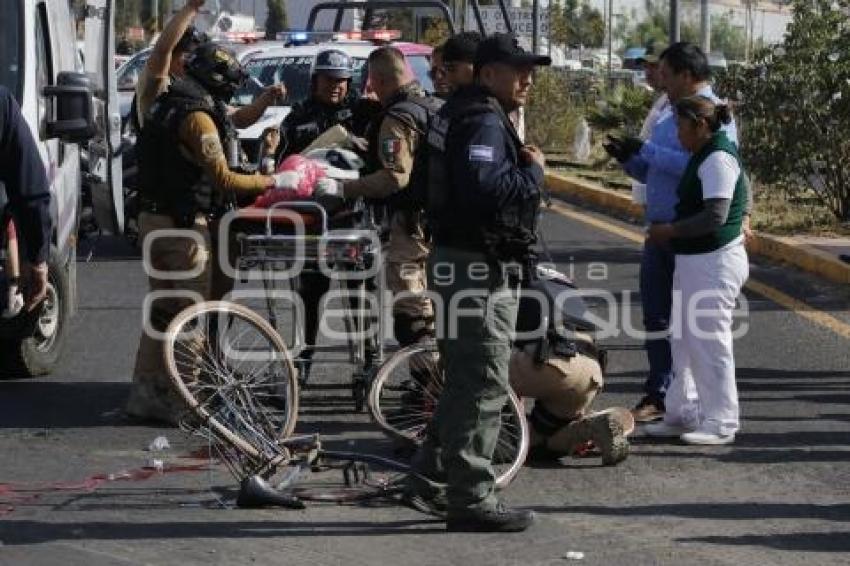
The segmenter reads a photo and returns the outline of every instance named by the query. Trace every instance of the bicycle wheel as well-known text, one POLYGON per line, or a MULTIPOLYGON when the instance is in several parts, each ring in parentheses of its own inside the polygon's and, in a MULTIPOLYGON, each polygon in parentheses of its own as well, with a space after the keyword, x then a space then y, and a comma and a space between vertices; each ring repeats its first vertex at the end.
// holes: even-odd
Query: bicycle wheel
MULTIPOLYGON (((413 345, 398 351, 388 358, 378 371, 372 384, 369 399, 369 408, 375 422, 393 438, 415 446, 422 442, 441 395, 445 380, 435 343, 413 345)), ((522 467, 529 447, 529 431, 522 402, 513 391, 508 390, 508 399, 502 413, 501 430, 493 458, 493 464, 496 475, 496 486, 501 489, 510 483, 522 467)))
POLYGON ((224 441, 241 453, 235 464, 237 475, 248 475, 270 470, 288 458, 288 451, 279 442, 290 436, 296 423, 298 407, 298 387, 292 360, 282 339, 265 320, 248 308, 233 303, 216 301, 196 304, 178 314, 167 329, 164 348, 167 367, 172 381, 200 424, 192 425, 197 432, 206 426, 214 442, 224 441))

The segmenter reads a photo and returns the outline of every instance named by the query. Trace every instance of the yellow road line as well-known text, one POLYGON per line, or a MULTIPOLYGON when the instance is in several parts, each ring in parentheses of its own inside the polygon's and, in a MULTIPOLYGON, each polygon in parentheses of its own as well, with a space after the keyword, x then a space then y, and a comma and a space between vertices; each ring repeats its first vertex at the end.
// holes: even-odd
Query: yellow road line
MULTIPOLYGON (((750 278, 745 285, 748 289, 778 304, 817 325, 825 328, 845 338, 850 339, 850 324, 842 321, 837 318, 758 280, 750 278)), ((600 218, 583 213, 568 207, 560 203, 553 202, 548 209, 560 215, 617 235, 627 240, 637 243, 644 243, 644 234, 637 230, 625 228, 600 218)))

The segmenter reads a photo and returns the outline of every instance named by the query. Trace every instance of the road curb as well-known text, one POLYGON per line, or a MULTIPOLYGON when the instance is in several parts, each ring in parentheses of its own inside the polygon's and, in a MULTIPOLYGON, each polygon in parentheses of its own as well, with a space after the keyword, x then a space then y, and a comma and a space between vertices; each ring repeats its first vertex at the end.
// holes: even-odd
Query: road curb
MULTIPOLYGON (((749 253, 772 260, 791 265, 804 271, 815 274, 835 283, 850 284, 850 266, 825 252, 785 237, 756 233, 748 246, 749 253)), ((614 190, 603 187, 591 182, 570 176, 547 171, 545 177, 547 187, 552 194, 566 200, 579 203, 612 215, 638 221, 644 217, 642 207, 633 202, 630 197, 614 190)))

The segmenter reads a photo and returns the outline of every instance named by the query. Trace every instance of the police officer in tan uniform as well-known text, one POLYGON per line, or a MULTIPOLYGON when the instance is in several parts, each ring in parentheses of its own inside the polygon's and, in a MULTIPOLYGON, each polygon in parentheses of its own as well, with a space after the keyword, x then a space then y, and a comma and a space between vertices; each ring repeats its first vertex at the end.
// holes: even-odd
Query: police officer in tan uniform
POLYGON ((223 273, 217 262, 216 231, 209 226, 230 202, 254 197, 266 189, 293 190, 300 180, 296 172, 287 172, 269 176, 240 174, 231 170, 224 148, 235 146, 236 133, 224 103, 247 77, 231 51, 211 43, 207 43, 197 48, 187 63, 187 76, 174 82, 150 107, 139 139, 140 201, 140 235, 150 247, 148 267, 163 272, 183 272, 186 278, 150 277, 150 291, 163 293, 161 297, 151 297, 148 327, 142 333, 127 410, 131 416, 173 423, 183 407, 173 392, 165 367, 161 341, 147 330, 163 333, 176 313, 196 301, 219 298, 230 290, 232 283, 223 273), (181 235, 151 235, 155 230, 183 230, 181 235))
MULTIPOLYGON (((167 90, 173 81, 185 75, 185 62, 195 48, 207 40, 206 35, 200 32, 191 24, 206 0, 187 0, 185 6, 172 17, 164 28, 153 48, 137 83, 133 112, 137 131, 143 126, 145 117, 154 101, 167 90)), ((256 122, 262 115, 266 108, 286 95, 285 85, 270 85, 252 104, 236 109, 228 107, 228 112, 233 123, 237 128, 245 128, 256 122)))
POLYGON ((421 209, 406 201, 414 169, 414 156, 427 131, 430 118, 439 108, 443 101, 426 95, 419 84, 411 78, 404 56, 397 48, 383 47, 372 52, 368 59, 368 86, 384 107, 367 132, 372 172, 359 179, 345 182, 326 178, 316 184, 316 195, 338 196, 348 199, 362 197, 389 202, 392 210, 389 240, 386 252, 386 271, 387 285, 394 295, 393 310, 395 336, 402 346, 433 336, 433 308, 430 300, 422 294, 426 289, 426 274, 425 265, 430 248, 421 219, 421 209))

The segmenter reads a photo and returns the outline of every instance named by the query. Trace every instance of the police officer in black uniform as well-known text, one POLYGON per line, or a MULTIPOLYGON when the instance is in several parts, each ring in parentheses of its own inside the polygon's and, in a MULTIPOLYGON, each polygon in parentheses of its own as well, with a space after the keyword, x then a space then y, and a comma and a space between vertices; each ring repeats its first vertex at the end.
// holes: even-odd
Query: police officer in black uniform
MULTIPOLYGON (((523 531, 534 521, 532 512, 506 509, 495 496, 492 458, 499 434, 501 412, 507 399, 509 362, 518 306, 518 286, 524 265, 530 262, 544 173, 544 157, 538 148, 524 145, 507 115, 525 104, 531 86, 534 66, 551 64, 551 59, 524 51, 511 34, 494 34, 479 44, 474 61, 474 84, 458 90, 443 106, 429 133, 429 220, 432 224, 434 251, 429 261, 432 278, 428 284, 441 296, 442 318, 447 333, 437 339, 446 379, 428 441, 414 459, 414 466, 421 474, 446 485, 448 531, 523 531), (463 299, 451 311, 452 299, 463 293, 463 299), (453 277, 444 276, 449 268, 453 277)), ((412 486, 423 498, 435 500, 434 486, 413 480, 412 486)))
POLYGON ((329 49, 317 54, 311 77, 310 97, 301 103, 297 103, 281 124, 281 133, 280 156, 284 157, 301 152, 313 142, 319 135, 335 125, 341 125, 349 132, 355 135, 363 135, 364 121, 355 115, 356 103, 351 87, 353 75, 353 63, 350 57, 341 50, 329 49))
MULTIPOLYGON (((30 273, 26 301, 28 309, 33 310, 47 295, 48 272, 47 263, 50 245, 50 235, 53 227, 50 212, 51 195, 44 165, 29 127, 22 115, 19 105, 10 91, 0 84, 0 194, 4 187, 9 211, 14 218, 17 229, 21 234, 30 273)), ((0 201, 0 221, 2 217, 3 203, 0 201)), ((0 222, 0 230, 4 231, 4 224, 0 222)), ((4 233, 0 232, 0 243, 4 233)))

